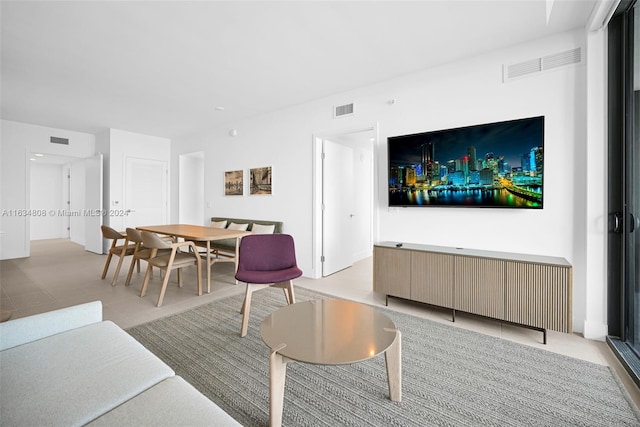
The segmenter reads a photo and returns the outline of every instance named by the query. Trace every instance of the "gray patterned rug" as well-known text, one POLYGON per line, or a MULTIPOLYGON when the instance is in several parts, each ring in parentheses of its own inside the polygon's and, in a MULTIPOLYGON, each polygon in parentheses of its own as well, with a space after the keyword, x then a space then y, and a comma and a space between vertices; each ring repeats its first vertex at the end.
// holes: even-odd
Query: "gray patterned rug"
MULTIPOLYGON (((291 363, 287 369, 283 422, 285 426, 612 426, 640 426, 636 407, 627 400, 612 371, 607 367, 381 308, 386 312, 402 332, 403 393, 401 403, 389 401, 384 356, 351 365, 326 366, 291 363)), ((129 329, 128 332, 244 426, 268 426, 268 349, 261 339, 259 329, 262 319, 285 303, 282 290, 268 288, 253 295, 248 335, 244 338, 239 337, 241 296, 235 296, 129 329)), ((297 288, 296 300, 322 299, 328 296, 297 288)))

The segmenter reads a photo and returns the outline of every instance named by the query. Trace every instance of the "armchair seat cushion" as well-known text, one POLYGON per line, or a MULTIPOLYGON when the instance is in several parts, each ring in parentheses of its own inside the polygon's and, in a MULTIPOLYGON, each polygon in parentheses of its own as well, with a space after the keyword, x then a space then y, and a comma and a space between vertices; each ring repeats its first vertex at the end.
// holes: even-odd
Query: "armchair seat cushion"
POLYGON ((298 267, 294 266, 282 270, 272 271, 238 271, 236 278, 243 282, 257 284, 262 284, 282 282, 294 279, 299 277, 302 275, 302 271, 298 267))
MULTIPOLYGON (((147 248, 143 248, 137 252, 137 258, 144 259, 144 260, 148 259, 151 255, 152 250, 147 248)), ((171 251, 170 249, 159 249, 158 252, 159 256, 170 255, 171 251)))
MULTIPOLYGON (((111 247, 109 252, 115 255, 120 255, 125 247, 124 245, 117 245, 119 246, 111 247)), ((134 252, 135 248, 135 244, 127 244, 125 254, 128 255, 132 255, 134 252)))
MULTIPOLYGON (((173 263, 173 267, 176 268, 182 266, 189 266, 195 264, 196 260, 194 254, 182 253, 176 253, 173 263)), ((169 249, 169 253, 152 258, 148 261, 151 265, 162 268, 168 267, 167 266, 171 257, 170 251, 169 249)))

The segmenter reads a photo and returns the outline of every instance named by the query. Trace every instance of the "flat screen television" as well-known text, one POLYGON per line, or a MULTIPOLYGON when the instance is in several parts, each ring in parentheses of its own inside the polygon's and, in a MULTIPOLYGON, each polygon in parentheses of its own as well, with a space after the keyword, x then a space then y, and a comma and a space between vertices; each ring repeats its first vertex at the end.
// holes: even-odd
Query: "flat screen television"
POLYGON ((544 136, 544 116, 534 117, 398 136, 388 137, 388 203, 390 207, 481 207, 543 209, 544 136))

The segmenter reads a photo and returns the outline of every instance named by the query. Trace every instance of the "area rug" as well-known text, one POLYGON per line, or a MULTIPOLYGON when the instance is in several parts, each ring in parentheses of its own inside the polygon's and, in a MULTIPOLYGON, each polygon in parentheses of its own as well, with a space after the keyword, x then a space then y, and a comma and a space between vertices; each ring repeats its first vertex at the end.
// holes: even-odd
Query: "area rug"
MULTIPOLYGON (((634 426, 640 425, 635 405, 629 401, 612 371, 607 367, 378 307, 388 315, 402 332, 402 402, 389 401, 384 356, 349 365, 327 366, 291 363, 287 366, 283 426, 634 426)), ((239 311, 243 296, 235 296, 131 328, 127 331, 204 394, 244 426, 267 426, 269 418, 269 388, 268 349, 261 339, 259 329, 262 319, 286 303, 282 290, 269 288, 253 294, 248 335, 244 339, 239 336, 241 317, 239 311)), ((322 294, 297 288, 297 301, 329 298, 322 294)))

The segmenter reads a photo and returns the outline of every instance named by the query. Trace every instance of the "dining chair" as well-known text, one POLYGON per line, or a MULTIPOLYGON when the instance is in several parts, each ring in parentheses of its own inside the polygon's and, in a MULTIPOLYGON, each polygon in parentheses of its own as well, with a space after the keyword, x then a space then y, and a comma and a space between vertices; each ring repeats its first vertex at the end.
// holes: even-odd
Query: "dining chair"
POLYGON ((244 337, 247 333, 252 293, 259 290, 270 286, 283 288, 288 305, 295 302, 293 283, 293 279, 301 276, 302 272, 298 267, 296 262, 294 241, 291 235, 285 234, 256 234, 243 237, 240 244, 239 251, 238 269, 235 276, 237 280, 246 283, 246 291, 241 313, 243 315, 240 335, 244 337))
POLYGON ((135 248, 135 244, 130 244, 127 236, 108 226, 102 224, 101 228, 104 239, 111 239, 112 243, 104 266, 101 278, 105 279, 113 255, 119 256, 119 259, 110 285, 115 286, 123 260, 127 256, 133 255, 135 248), (124 243, 120 245, 117 243, 121 240, 124 240, 124 243))
POLYGON ((165 294, 171 271, 177 268, 178 272, 178 284, 182 288, 182 268, 193 265, 197 265, 197 278, 198 294, 202 294, 201 267, 201 261, 196 250, 195 245, 192 241, 174 242, 169 242, 150 232, 141 231, 142 243, 146 249, 150 249, 150 255, 147 259, 147 268, 143 282, 140 296, 144 298, 151 274, 152 268, 156 267, 164 271, 164 277, 160 293, 157 304, 157 308, 161 306, 165 294), (185 252, 179 250, 188 246, 191 251, 185 252))
MULTIPOLYGON (((134 228, 127 228, 126 231, 128 240, 134 243, 135 247, 131 263, 125 283, 126 286, 129 286, 132 276, 134 268, 137 264, 137 271, 140 272, 140 260, 148 261, 151 255, 151 250, 143 245, 141 232, 134 228)), ((159 249, 158 254, 165 255, 170 254, 171 250, 169 249, 159 249)), ((153 269, 151 272, 151 277, 153 277, 153 269)), ((163 238, 165 242, 169 239, 163 238)))

